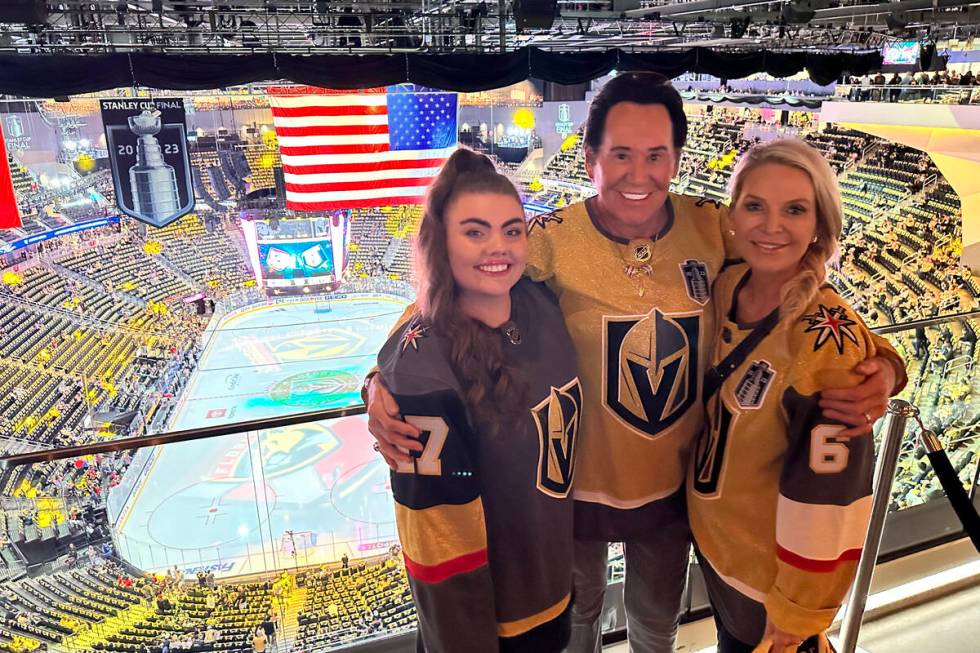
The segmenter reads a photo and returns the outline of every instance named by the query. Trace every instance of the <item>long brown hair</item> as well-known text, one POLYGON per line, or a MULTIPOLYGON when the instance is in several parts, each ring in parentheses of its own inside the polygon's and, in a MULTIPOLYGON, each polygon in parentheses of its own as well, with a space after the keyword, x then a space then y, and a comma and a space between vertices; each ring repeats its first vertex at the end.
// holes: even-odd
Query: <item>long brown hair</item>
POLYGON ((500 333, 484 324, 465 315, 458 307, 459 290, 450 268, 445 211, 452 201, 467 193, 494 193, 511 197, 520 204, 520 196, 510 180, 498 172, 490 159, 469 149, 460 148, 451 155, 428 189, 416 246, 416 275, 418 287, 418 304, 423 319, 447 338, 450 345, 450 363, 462 386, 468 408, 483 429, 491 433, 497 431, 502 423, 508 423, 523 410, 524 383, 519 372, 505 364, 500 333))

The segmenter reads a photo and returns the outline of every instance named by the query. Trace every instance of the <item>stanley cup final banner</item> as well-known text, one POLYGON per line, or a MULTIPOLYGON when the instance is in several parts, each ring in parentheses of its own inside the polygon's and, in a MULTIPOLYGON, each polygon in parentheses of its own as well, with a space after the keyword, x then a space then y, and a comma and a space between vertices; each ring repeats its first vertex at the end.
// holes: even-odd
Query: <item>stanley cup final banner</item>
POLYGON ((155 99, 107 99, 100 102, 114 184, 117 206, 127 215, 156 227, 163 227, 191 211, 195 205, 186 135, 185 111, 182 98, 159 98, 155 99))

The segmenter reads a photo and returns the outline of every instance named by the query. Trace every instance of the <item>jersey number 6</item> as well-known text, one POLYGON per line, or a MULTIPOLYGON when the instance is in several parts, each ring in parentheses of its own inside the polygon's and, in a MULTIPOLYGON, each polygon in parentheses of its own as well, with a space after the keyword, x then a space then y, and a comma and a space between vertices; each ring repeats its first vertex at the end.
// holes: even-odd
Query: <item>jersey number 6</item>
POLYGON ((842 472, 847 466, 849 457, 849 450, 847 445, 836 439, 837 434, 843 430, 843 426, 823 424, 817 426, 812 430, 811 435, 809 465, 812 471, 818 474, 834 474, 842 472))
POLYGON ((423 451, 410 463, 399 463, 397 472, 402 473, 415 473, 421 475, 438 476, 442 475, 441 456, 449 431, 449 427, 443 418, 436 416, 405 416, 405 420, 420 430, 419 440, 423 445, 423 451))

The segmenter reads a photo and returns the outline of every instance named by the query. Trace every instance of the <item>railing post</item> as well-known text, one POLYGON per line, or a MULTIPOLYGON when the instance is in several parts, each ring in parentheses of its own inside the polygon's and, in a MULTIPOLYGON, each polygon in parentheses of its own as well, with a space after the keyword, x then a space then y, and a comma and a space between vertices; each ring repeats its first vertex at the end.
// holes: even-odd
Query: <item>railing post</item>
POLYGON ((901 445, 904 437, 907 420, 917 414, 917 409, 906 401, 895 399, 890 401, 887 410, 888 420, 877 459, 875 471, 872 508, 869 526, 865 540, 862 554, 851 590, 840 632, 840 653, 854 653, 855 651, 880 546, 901 445))

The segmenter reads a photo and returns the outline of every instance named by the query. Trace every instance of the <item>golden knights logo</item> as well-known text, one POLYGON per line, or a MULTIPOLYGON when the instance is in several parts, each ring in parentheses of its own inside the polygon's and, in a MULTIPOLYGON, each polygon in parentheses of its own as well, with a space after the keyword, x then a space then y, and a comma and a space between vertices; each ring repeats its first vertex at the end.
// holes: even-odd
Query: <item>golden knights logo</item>
POLYGON ((710 284, 707 266, 703 261, 692 260, 690 259, 679 265, 685 284, 688 296, 694 301, 703 306, 706 305, 710 298, 710 284))
POLYGON ((643 316, 604 317, 604 346, 603 395, 604 405, 628 425, 650 436, 655 436, 678 420, 697 399, 700 380, 698 350, 700 331, 700 313, 667 314, 656 309, 643 316))
POLYGON ((582 391, 577 377, 559 389, 552 387, 549 396, 531 410, 539 435, 539 460, 538 489, 551 496, 563 498, 568 494, 573 476, 574 454, 577 440, 580 417, 582 391))
POLYGON ((850 327, 857 325, 857 322, 848 318, 846 309, 841 306, 828 307, 820 303, 818 313, 803 315, 800 320, 809 325, 805 332, 816 332, 817 336, 813 346, 813 351, 818 351, 827 341, 832 341, 836 347, 838 354, 843 354, 847 339, 857 346, 859 340, 850 327))
POLYGON ((563 221, 563 218, 558 215, 558 210, 542 213, 529 217, 526 222, 529 233, 537 227, 544 229, 550 221, 560 225, 563 221))
POLYGON ((747 371, 736 387, 734 392, 736 400, 741 409, 758 409, 762 404, 766 394, 776 374, 769 363, 763 359, 752 363, 747 371))

